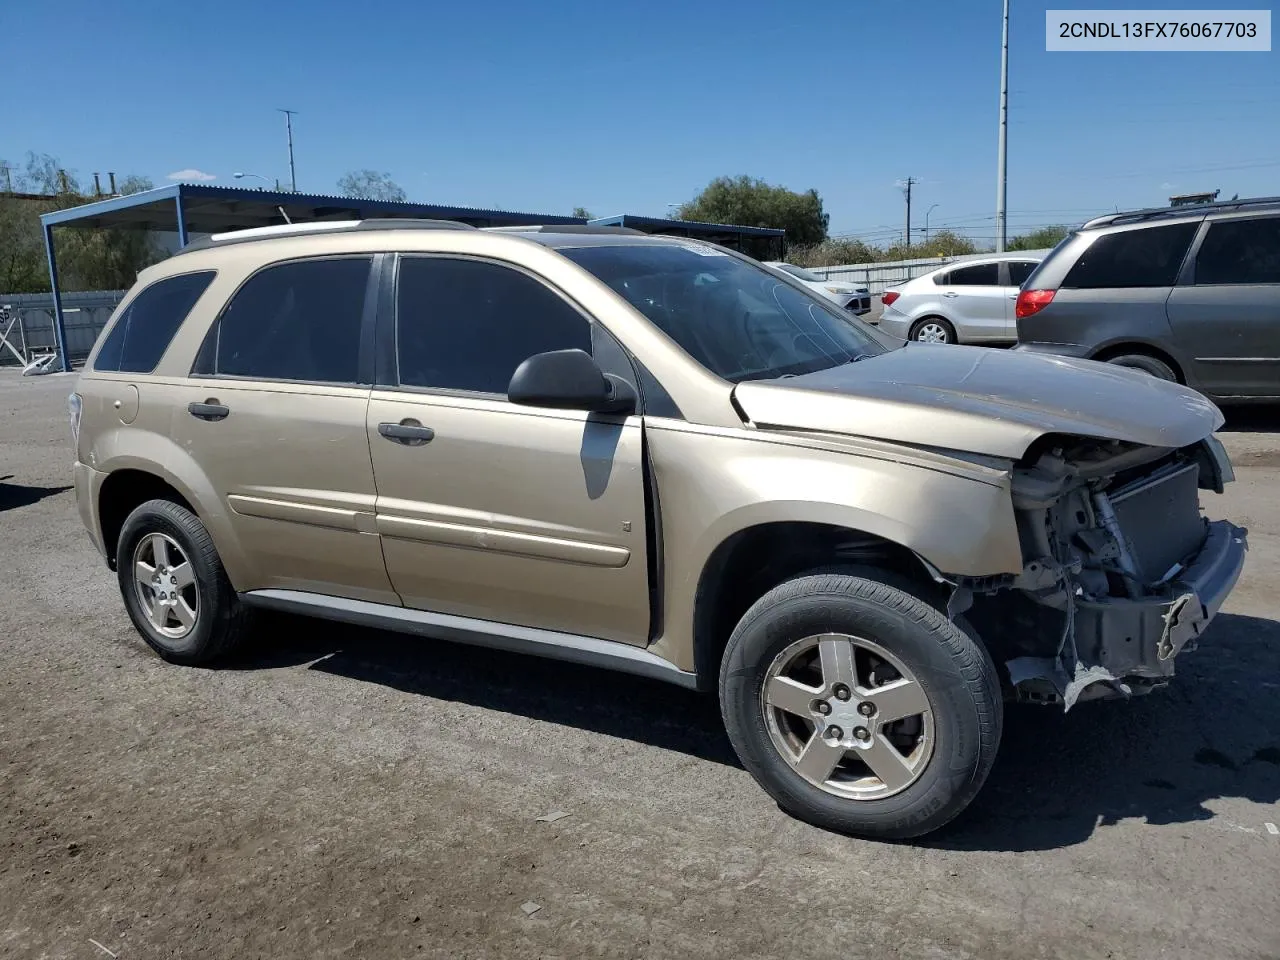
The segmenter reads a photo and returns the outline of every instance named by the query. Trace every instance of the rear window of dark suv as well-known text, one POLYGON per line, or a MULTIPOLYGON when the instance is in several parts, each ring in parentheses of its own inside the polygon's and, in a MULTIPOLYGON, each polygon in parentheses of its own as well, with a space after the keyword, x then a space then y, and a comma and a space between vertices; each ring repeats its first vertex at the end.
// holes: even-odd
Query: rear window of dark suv
POLYGON ((1172 286, 1176 281, 1183 259, 1199 225, 1197 221, 1159 226, 1143 227, 1104 234, 1096 238, 1084 251, 1063 280, 1061 287, 1071 289, 1127 288, 1172 286))

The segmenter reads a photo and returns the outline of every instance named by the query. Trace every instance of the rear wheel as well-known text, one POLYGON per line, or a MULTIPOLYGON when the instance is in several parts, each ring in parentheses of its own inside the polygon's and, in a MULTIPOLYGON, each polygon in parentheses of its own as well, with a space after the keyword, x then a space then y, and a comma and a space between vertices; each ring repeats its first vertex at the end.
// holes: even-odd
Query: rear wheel
POLYGON ((1106 362, 1120 366, 1140 370, 1157 378, 1177 383, 1178 377, 1174 370, 1164 361, 1156 357, 1146 354, 1125 354, 1108 358, 1106 362))
POLYGON ((926 317, 916 322, 912 327, 909 338, 918 342, 931 343, 947 343, 954 344, 958 342, 955 330, 951 323, 939 317, 926 317))
POLYGON ((227 653, 245 637, 249 629, 250 612, 242 606, 227 577, 207 529, 191 511, 168 500, 151 500, 134 509, 122 526, 116 555, 118 579, 125 606, 138 632, 152 649, 169 662, 187 665, 204 665, 227 653))
POLYGON ((932 606, 904 590, 862 575, 818 574, 786 582, 762 597, 745 615, 731 637, 723 659, 720 686, 722 712, 731 741, 746 768, 787 812, 821 827, 868 837, 909 838, 932 832, 960 813, 979 791, 994 760, 1000 739, 1002 705, 997 672, 982 646, 932 606))

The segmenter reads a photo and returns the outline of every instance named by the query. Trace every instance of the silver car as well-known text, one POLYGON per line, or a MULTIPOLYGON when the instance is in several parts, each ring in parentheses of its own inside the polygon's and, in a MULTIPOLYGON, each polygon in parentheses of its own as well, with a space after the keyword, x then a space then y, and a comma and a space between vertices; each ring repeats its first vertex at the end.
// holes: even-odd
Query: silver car
POLYGON ((1040 262, 1041 256, 1015 253, 954 262, 886 290, 882 296, 884 308, 879 327, 891 335, 904 339, 936 343, 1014 343, 1017 339, 1015 305, 1020 286, 1040 262))

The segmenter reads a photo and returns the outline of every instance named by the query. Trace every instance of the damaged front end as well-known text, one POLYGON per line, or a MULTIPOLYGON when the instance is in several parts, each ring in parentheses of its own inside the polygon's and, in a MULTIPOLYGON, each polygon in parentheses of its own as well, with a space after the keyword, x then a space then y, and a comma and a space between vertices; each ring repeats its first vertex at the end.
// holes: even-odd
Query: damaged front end
POLYGON ((1194 645, 1239 578, 1247 548, 1246 531, 1226 521, 1209 522, 1200 514, 1199 489, 1219 491, 1234 477, 1221 443, 1213 436, 1180 450, 1077 438, 1044 438, 1012 471, 1012 495, 1025 562, 1021 575, 1006 577, 957 579, 949 613, 964 614, 984 638, 996 661, 1003 661, 1016 698, 1062 704, 1069 709, 1077 700, 1136 695, 1164 685, 1173 677, 1175 656, 1194 645))

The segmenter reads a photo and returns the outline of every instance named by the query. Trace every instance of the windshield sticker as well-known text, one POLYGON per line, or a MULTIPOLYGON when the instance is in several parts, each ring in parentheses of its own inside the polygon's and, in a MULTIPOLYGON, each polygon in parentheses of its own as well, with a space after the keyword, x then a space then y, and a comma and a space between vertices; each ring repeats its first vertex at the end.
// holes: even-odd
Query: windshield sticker
POLYGON ((701 256, 718 257, 723 257, 728 256, 728 254, 714 247, 688 240, 681 240, 677 243, 682 247, 692 252, 701 256))

